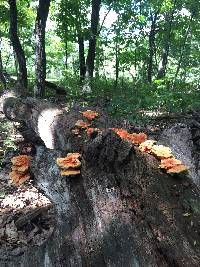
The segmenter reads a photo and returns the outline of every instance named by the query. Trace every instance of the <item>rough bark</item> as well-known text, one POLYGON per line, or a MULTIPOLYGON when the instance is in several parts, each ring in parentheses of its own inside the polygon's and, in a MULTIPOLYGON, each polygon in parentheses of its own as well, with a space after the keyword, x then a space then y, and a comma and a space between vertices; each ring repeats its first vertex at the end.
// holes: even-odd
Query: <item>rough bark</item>
MULTIPOLYGON (((34 247, 20 255, 6 259, 0 259, 0 267, 28 266, 33 267, 38 266, 42 267, 89 266, 101 267, 108 266, 139 266, 143 267, 156 266, 182 266, 195 267, 199 266, 200 258, 199 243, 200 245, 199 224, 200 220, 199 189, 190 177, 183 175, 182 177, 168 175, 160 169, 158 160, 151 155, 141 152, 126 141, 122 140, 108 128, 112 126, 107 119, 100 117, 95 124, 108 129, 87 140, 82 131, 81 137, 70 137, 70 128, 79 117, 81 113, 67 113, 57 108, 62 113, 59 113, 59 125, 54 123, 57 115, 51 114, 51 121, 55 136, 60 124, 64 124, 63 128, 59 130, 60 137, 67 146, 63 146, 61 141, 55 141, 53 151, 42 146, 38 146, 31 168, 35 178, 35 183, 44 191, 54 204, 57 215, 57 225, 52 237, 40 247, 34 247), (79 150, 82 155, 81 174, 75 177, 61 177, 59 168, 56 164, 56 158, 63 156, 68 152, 79 150), (78 139, 84 140, 79 148, 72 145, 75 138, 75 144, 78 139)), ((163 133, 161 140, 170 141, 171 146, 181 158, 187 157, 186 151, 191 144, 187 145, 188 139, 194 146, 198 145, 200 115, 196 114, 195 120, 196 124, 189 128, 177 126, 163 133), (179 152, 177 147, 181 148, 184 143, 185 147, 179 152)), ((16 113, 16 108, 5 101, 4 108, 5 114, 11 119, 26 123, 27 127, 34 129, 36 135, 40 135, 35 125, 36 117, 45 110, 53 106, 40 100, 35 101, 34 107, 29 105, 34 102, 32 98, 23 103, 21 112, 16 113), (31 108, 32 117, 28 114, 31 108)), ((48 139, 52 140, 51 132, 48 139)))
POLYGON ((120 52, 119 45, 118 46, 117 42, 116 40, 115 51, 115 87, 116 89, 118 85, 119 75, 119 65, 120 67, 119 56, 120 52))
POLYGON ((166 25, 168 26, 164 27, 167 29, 167 34, 165 35, 167 35, 164 40, 164 46, 162 50, 161 60, 160 61, 158 70, 157 79, 160 79, 164 77, 165 75, 168 61, 168 57, 170 44, 171 26, 170 27, 171 23, 172 22, 168 22, 169 19, 168 18, 169 15, 167 13, 166 17, 167 15, 167 21, 166 25))
POLYGON ((191 26, 193 18, 193 13, 190 17, 189 25, 188 26, 184 37, 183 44, 181 48, 180 56, 179 57, 178 64, 176 70, 176 72, 174 78, 174 82, 175 82, 178 76, 178 74, 181 68, 181 65, 182 63, 185 50, 187 41, 188 39, 189 34, 191 34, 191 26))
POLYGON ((69 58, 68 51, 68 41, 66 37, 64 41, 65 41, 65 68, 67 72, 68 66, 68 56, 69 58))
POLYGON ((154 18, 152 14, 151 15, 151 28, 149 36, 149 58, 147 74, 147 79, 150 84, 152 81, 153 65, 153 59, 155 47, 155 43, 156 29, 156 24, 158 13, 155 13, 154 18))
POLYGON ((18 65, 18 80, 24 89, 27 88, 27 74, 26 61, 24 51, 21 45, 18 35, 18 19, 17 17, 18 15, 16 3, 16 0, 9 0, 10 10, 10 38, 15 54, 18 65))
POLYGON ((2 54, 1 51, 1 36, 0 38, 0 80, 3 85, 3 89, 6 90, 6 81, 3 70, 2 54))
POLYGON ((79 62, 80 78, 80 82, 82 82, 85 78, 86 71, 85 58, 84 49, 85 51, 84 46, 84 38, 80 32, 78 33, 78 37, 79 53, 79 62))
POLYGON ((164 29, 165 34, 163 40, 164 38, 164 41, 161 58, 159 65, 157 77, 157 79, 161 79, 161 78, 165 77, 167 67, 169 51, 170 47, 171 37, 172 25, 174 17, 175 8, 176 2, 176 0, 174 0, 174 6, 171 12, 167 12, 165 15, 165 31, 164 29))
MULTIPOLYGON (((83 119, 82 114, 78 111, 68 112, 64 109, 60 108, 52 103, 46 101, 33 98, 22 99, 11 97, 4 99, 3 111, 9 120, 20 122, 20 127, 19 129, 25 139, 34 142, 40 142, 44 143, 47 148, 64 150, 69 149, 76 149, 80 150, 84 142, 84 138, 86 138, 86 134, 83 130, 83 138, 74 135, 72 131, 75 127, 77 120, 83 119)), ((101 112, 101 116, 92 123, 90 127, 99 127, 103 128, 108 127, 114 127, 113 121, 108 121, 107 117, 101 112)))
POLYGON ((96 41, 98 30, 99 18, 99 14, 100 10, 101 0, 92 0, 92 5, 91 24, 91 36, 89 42, 89 48, 86 63, 86 76, 91 78, 93 77, 94 67, 95 56, 96 46, 96 41))
POLYGON ((35 26, 35 38, 36 42, 35 59, 35 67, 36 65, 35 73, 36 77, 34 89, 34 93, 36 97, 43 97, 45 93, 45 89, 46 69, 46 63, 45 42, 45 33, 46 23, 48 15, 50 3, 50 0, 39 0, 39 5, 37 10, 37 14, 35 26))

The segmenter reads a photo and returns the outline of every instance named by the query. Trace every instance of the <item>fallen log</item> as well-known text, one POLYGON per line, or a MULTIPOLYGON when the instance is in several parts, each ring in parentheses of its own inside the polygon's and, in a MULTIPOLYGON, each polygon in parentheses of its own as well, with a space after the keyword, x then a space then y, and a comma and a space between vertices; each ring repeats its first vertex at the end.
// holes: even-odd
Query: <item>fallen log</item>
POLYGON ((54 108, 50 121, 44 120, 42 126, 48 128, 48 140, 38 129, 38 121, 42 112, 52 108, 51 104, 43 104, 38 100, 27 100, 20 106, 21 112, 17 111, 17 106, 21 100, 11 100, 15 103, 9 111, 8 102, 4 106, 5 113, 9 118, 23 123, 33 131, 44 142, 45 146, 36 146, 36 153, 31 166, 31 171, 34 176, 35 182, 46 194, 51 199, 57 213, 57 226, 52 236, 42 246, 34 247, 15 257, 11 257, 8 261, 0 259, 0 267, 28 266, 32 267, 39 266, 61 267, 70 266, 93 266, 97 267, 112 266, 179 266, 198 267, 200 262, 200 222, 200 198, 199 189, 190 177, 186 175, 171 175, 167 174, 159 168, 159 162, 154 156, 141 152, 129 142, 122 139, 109 129, 111 123, 104 118, 100 118, 94 124, 103 126, 107 129, 91 138, 87 139, 84 131, 79 138, 71 132, 77 119, 82 118, 80 112, 68 113, 63 110, 57 109, 62 113, 57 113, 54 108), (61 176, 59 167, 56 163, 56 159, 65 156, 67 152, 77 151, 82 153, 81 174, 76 176, 61 176), (30 107, 30 103, 36 103, 30 107), (82 141, 77 145, 79 139, 82 141), (59 119, 55 119, 58 115, 59 119))
MULTIPOLYGON (((78 120, 84 120, 83 116, 78 110, 74 111, 68 112, 64 109, 59 107, 54 104, 44 100, 32 98, 31 97, 24 99, 12 97, 9 97, 4 100, 3 107, 3 111, 8 119, 20 123, 19 131, 20 131, 26 140, 36 142, 36 140, 44 143, 46 147, 51 149, 72 150, 79 150, 83 144, 85 139, 84 131, 82 131, 82 135, 75 135, 73 131, 76 127, 75 125, 78 120)), ((100 116, 94 121, 96 122, 91 122, 91 127, 98 127, 102 128, 109 127, 114 127, 113 121, 109 120, 107 116, 105 116, 103 112, 100 112, 100 116)))
POLYGON ((66 95, 66 91, 65 88, 59 86, 53 83, 46 80, 45 81, 45 86, 55 91, 57 95, 64 95, 62 96, 66 95))

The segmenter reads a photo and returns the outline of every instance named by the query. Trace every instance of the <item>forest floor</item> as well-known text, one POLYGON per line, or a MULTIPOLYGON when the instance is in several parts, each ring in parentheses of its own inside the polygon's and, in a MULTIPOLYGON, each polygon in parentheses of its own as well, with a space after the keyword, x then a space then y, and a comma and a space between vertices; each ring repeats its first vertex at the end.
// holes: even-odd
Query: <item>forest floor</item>
POLYGON ((33 180, 30 180, 23 184, 17 187, 10 181, 9 174, 11 171, 11 163, 10 159, 14 156, 24 154, 32 154, 32 145, 24 142, 23 138, 16 130, 13 124, 7 120, 2 112, 0 114, 0 257, 2 258, 19 254, 26 250, 27 246, 38 245, 42 244, 52 233, 54 226, 52 205, 50 200, 41 192, 38 189, 34 184, 33 180))

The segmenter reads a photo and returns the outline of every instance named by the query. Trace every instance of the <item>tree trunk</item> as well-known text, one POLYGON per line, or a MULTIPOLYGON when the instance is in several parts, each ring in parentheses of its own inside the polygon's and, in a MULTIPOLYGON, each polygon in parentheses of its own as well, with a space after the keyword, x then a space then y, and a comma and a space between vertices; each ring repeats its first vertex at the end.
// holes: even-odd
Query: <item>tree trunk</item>
MULTIPOLYGON (((18 15, 16 3, 16 0, 10 0, 8 1, 10 8, 10 38, 16 57, 16 58, 18 65, 19 70, 18 73, 18 80, 21 85, 24 89, 27 88, 27 74, 26 61, 24 51, 22 47, 19 39, 17 30, 18 28, 18 15)), ((25 90, 24 93, 25 95, 25 90)))
POLYGON ((115 87, 116 89, 118 85, 119 73, 119 64, 120 66, 119 59, 119 45, 118 45, 116 40, 115 53, 115 87))
MULTIPOLYGON (((167 35, 165 39, 164 39, 165 41, 164 46, 162 50, 161 60, 160 60, 158 72, 157 77, 157 79, 161 79, 161 78, 165 77, 167 64, 168 60, 168 56, 169 52, 170 41, 171 27, 168 26, 171 25, 171 22, 165 24, 169 25, 167 26, 166 27, 167 31, 166 35, 167 35)), ((168 15, 166 16, 168 17, 168 15)), ((168 22, 168 18, 167 19, 168 22)))
POLYGON ((96 47, 96 41, 98 30, 99 18, 99 14, 100 10, 101 0, 92 0, 92 5, 91 24, 91 36, 89 42, 89 48, 86 63, 86 76, 90 78, 94 77, 93 76, 94 68, 95 55, 96 47))
POLYGON ((4 76, 3 69, 2 55, 1 50, 2 52, 1 47, 2 49, 1 42, 1 36, 0 39, 0 80, 3 85, 3 89, 6 90, 6 80, 4 76))
POLYGON ((68 67, 68 42, 66 38, 65 43, 65 68, 67 71, 68 67))
POLYGON ((193 15, 191 15, 188 27, 187 28, 184 39, 182 48, 181 49, 180 56, 179 58, 177 67, 176 72, 174 78, 174 83, 176 80, 181 67, 183 57, 186 45, 186 43, 188 38, 189 32, 190 34, 191 25, 193 17, 193 15))
POLYGON ((155 47, 155 43, 156 27, 156 22, 158 14, 159 13, 155 13, 154 18, 151 12, 151 28, 149 36, 149 60, 147 74, 147 79, 149 83, 152 83, 153 64, 153 59, 155 47))
MULTIPOLYGON (((199 248, 200 240, 199 230, 200 212, 200 192, 194 181, 185 174, 181 177, 168 175, 159 168, 159 161, 151 155, 141 152, 135 147, 115 134, 110 128, 108 116, 105 120, 104 131, 90 138, 86 137, 84 129, 80 133, 81 137, 75 136, 71 133, 76 119, 83 115, 77 111, 72 114, 56 108, 52 114, 52 106, 45 101, 32 99, 23 100, 17 99, 6 99, 4 106, 4 111, 8 118, 25 123, 29 131, 34 131, 52 151, 43 146, 37 146, 35 155, 31 165, 31 171, 34 175, 35 182, 39 187, 51 200, 55 206, 57 224, 53 235, 41 246, 30 247, 27 243, 27 250, 23 253, 19 250, 17 255, 0 259, 0 267, 13 267, 17 266, 44 267, 89 266, 93 267, 120 266, 146 267, 175 266, 198 267, 200 260, 200 252, 199 248), (56 164, 56 158, 65 156, 67 152, 78 151, 82 154, 81 174, 74 177, 61 177, 59 168, 56 164), (76 146, 79 139, 83 141, 80 146, 76 146), (48 114, 48 107, 51 111, 49 118, 48 114), (42 125, 42 131, 37 131, 42 125), (53 142, 53 147, 48 146, 53 142)), ((168 140, 179 156, 187 158, 188 152, 193 150, 188 142, 195 142, 189 128, 185 128, 181 125, 163 133, 161 140, 168 140)), ((102 125, 103 118, 99 110, 100 117, 92 123, 94 127, 102 125)), ((196 127, 200 121, 199 114, 196 120, 196 127)), ((200 137, 200 131, 198 127, 196 134, 200 137)))
POLYGON ((169 50, 170 46, 171 38, 172 25, 174 16, 176 1, 177 0, 174 0, 174 6, 172 11, 171 12, 167 12, 165 16, 165 31, 166 33, 164 37, 164 43, 162 51, 161 59, 159 65, 157 77, 157 79, 161 79, 165 77, 168 60, 169 50))
POLYGON ((46 23, 48 15, 50 3, 50 0, 39 0, 39 5, 37 11, 37 15, 35 25, 35 38, 36 42, 35 59, 35 63, 36 67, 35 72, 36 77, 34 89, 34 95, 37 97, 43 97, 45 93, 45 89, 46 69, 46 63, 45 42, 45 33, 46 23))
POLYGON ((85 61, 84 46, 84 38, 83 36, 79 31, 78 35, 78 39, 79 51, 79 61, 80 77, 80 82, 83 83, 81 82, 85 79, 86 69, 85 61))

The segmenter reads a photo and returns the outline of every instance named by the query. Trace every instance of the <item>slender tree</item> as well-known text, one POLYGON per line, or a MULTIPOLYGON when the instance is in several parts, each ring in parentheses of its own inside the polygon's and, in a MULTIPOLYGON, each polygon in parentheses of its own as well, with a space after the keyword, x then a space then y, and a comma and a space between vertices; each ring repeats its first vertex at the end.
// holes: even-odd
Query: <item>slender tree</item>
POLYGON ((119 59, 120 50, 119 49, 119 44, 118 44, 116 39, 115 50, 115 87, 116 89, 118 85, 119 75, 119 68, 120 64, 119 59))
POLYGON ((26 63, 25 54, 20 42, 18 35, 18 14, 17 9, 16 0, 10 0, 8 1, 10 8, 10 31, 9 29, 10 34, 10 38, 15 54, 16 59, 18 66, 18 81, 19 83, 24 89, 27 88, 27 72, 26 63))
POLYGON ((183 44, 181 48, 180 55, 178 62, 178 63, 174 79, 174 81, 176 80, 179 72, 181 68, 181 65, 182 63, 185 50, 188 38, 188 37, 190 34, 192 21, 193 19, 193 14, 191 14, 189 24, 188 22, 188 26, 183 40, 183 44))
POLYGON ((99 14, 100 10, 101 0, 92 0, 92 5, 91 24, 91 34, 89 42, 89 48, 86 63, 86 77, 92 78, 93 77, 94 67, 95 56, 96 46, 96 42, 98 30, 99 18, 99 14))
POLYGON ((3 64, 2 60, 1 45, 1 41, 2 41, 0 36, 0 81, 2 82, 4 90, 6 89, 6 80, 3 73, 3 64))
POLYGON ((149 58, 147 74, 147 79, 150 84, 152 81, 153 64, 153 59, 155 48, 155 44, 156 28, 156 23, 158 15, 157 11, 153 17, 152 11, 151 13, 151 27, 149 37, 149 58))
POLYGON ((169 51, 171 42, 172 27, 174 16, 174 14, 176 10, 176 0, 174 0, 173 9, 172 7, 171 11, 166 12, 165 17, 165 24, 164 33, 165 31, 164 40, 164 44, 162 50, 161 59, 159 65, 157 77, 157 79, 161 79, 161 78, 165 77, 168 60, 169 51))
POLYGON ((79 32, 78 34, 78 38, 79 52, 79 60, 80 76, 80 81, 82 82, 84 80, 86 72, 85 60, 84 47, 84 39, 83 35, 79 32))
POLYGON ((34 95, 37 97, 43 97, 45 93, 45 89, 46 69, 46 63, 45 42, 45 33, 46 23, 49 11, 50 3, 51 0, 39 0, 39 3, 37 11, 37 15, 35 25, 35 36, 36 44, 35 57, 35 67, 36 65, 35 73, 36 77, 34 89, 34 95))

